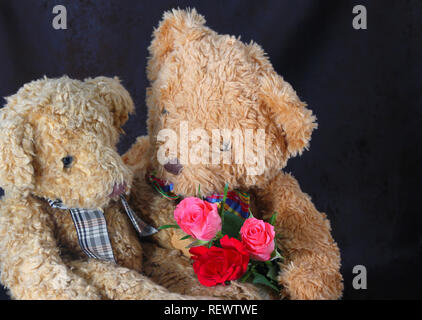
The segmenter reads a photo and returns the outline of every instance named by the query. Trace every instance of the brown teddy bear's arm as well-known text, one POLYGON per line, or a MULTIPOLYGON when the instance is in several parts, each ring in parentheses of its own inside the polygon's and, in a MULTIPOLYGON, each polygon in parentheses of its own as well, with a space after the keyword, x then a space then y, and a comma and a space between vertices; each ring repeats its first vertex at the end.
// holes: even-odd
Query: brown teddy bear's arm
POLYGON ((340 265, 340 255, 339 250, 330 233, 331 229, 325 214, 318 212, 307 194, 302 192, 295 178, 288 174, 279 174, 260 194, 261 204, 265 209, 265 218, 271 216, 274 212, 278 212, 275 228, 278 235, 278 245, 283 250, 282 254, 285 258, 279 278, 280 282, 284 287, 284 293, 292 299, 337 299, 341 297, 343 288, 342 277, 339 271, 340 265))
POLYGON ((123 162, 127 165, 130 166, 133 171, 138 172, 146 170, 149 162, 148 154, 150 150, 150 144, 148 136, 142 136, 138 137, 136 141, 131 147, 122 157, 123 162))
POLYGON ((0 256, 1 278, 4 285, 8 287, 13 298, 18 299, 97 299, 101 298, 96 288, 87 284, 85 280, 73 273, 63 262, 59 255, 59 251, 51 224, 47 214, 43 213, 35 201, 26 198, 20 199, 10 198, 3 200, 0 206, 0 256))
MULTIPOLYGON (((94 285, 102 290, 108 299, 117 300, 175 300, 212 299, 209 297, 194 297, 171 292, 164 287, 156 283, 149 277, 137 272, 118 265, 93 259, 86 260, 88 261, 76 260, 71 262, 72 267, 74 267, 75 272, 90 280, 94 285)), ((166 276, 171 278, 171 275, 166 276)), ((155 266, 158 268, 162 266, 155 266)), ((173 275, 177 277, 174 273, 173 275)))

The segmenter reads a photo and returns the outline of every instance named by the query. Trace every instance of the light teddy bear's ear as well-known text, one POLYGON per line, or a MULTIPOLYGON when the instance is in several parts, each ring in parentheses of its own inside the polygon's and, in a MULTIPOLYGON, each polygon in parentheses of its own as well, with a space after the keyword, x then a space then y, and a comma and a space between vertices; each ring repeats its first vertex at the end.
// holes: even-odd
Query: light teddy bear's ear
MULTIPOLYGON (((18 193, 25 197, 34 187, 34 169, 32 163, 34 154, 33 143, 33 131, 32 126, 11 106, 7 105, 0 110, 0 186, 8 193, 18 193)), ((13 100, 8 99, 9 102, 13 100)))
POLYGON ((173 10, 165 12, 159 25, 153 32, 151 44, 148 49, 150 54, 147 66, 147 74, 148 78, 152 83, 156 78, 165 60, 169 55, 179 44, 183 44, 184 42, 197 39, 206 33, 212 32, 210 29, 204 26, 206 19, 194 9, 188 9, 184 10, 178 9, 173 9, 173 10))
POLYGON ((125 124, 129 117, 129 114, 134 112, 134 104, 132 99, 129 93, 122 85, 117 77, 112 78, 106 77, 98 77, 94 78, 89 78, 84 80, 85 84, 89 84, 94 86, 96 94, 104 101, 106 105, 109 109, 113 116, 114 126, 121 131, 121 127, 125 124))

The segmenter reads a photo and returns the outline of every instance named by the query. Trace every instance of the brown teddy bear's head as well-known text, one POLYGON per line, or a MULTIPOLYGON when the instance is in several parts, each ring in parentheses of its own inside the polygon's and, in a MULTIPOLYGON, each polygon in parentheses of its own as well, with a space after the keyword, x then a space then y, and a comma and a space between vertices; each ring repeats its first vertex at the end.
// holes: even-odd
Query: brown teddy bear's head
POLYGON ((175 192, 185 195, 195 195, 199 185, 203 193, 222 192, 226 181, 232 188, 246 189, 263 186, 285 165, 289 157, 299 154, 308 146, 312 131, 316 127, 315 118, 300 100, 290 85, 277 75, 262 49, 255 43, 245 44, 233 36, 218 34, 204 25, 205 19, 194 10, 175 10, 166 13, 158 28, 154 31, 147 71, 151 85, 147 92, 147 102, 149 109, 148 129, 152 148, 152 170, 156 170, 158 176, 174 183, 175 192))
POLYGON ((8 195, 15 196, 32 194, 37 196, 54 200, 59 198, 67 207, 90 208, 103 207, 108 204, 109 200, 128 190, 131 184, 132 176, 130 171, 123 163, 115 147, 123 125, 134 108, 132 99, 117 79, 102 77, 80 81, 64 77, 56 79, 44 78, 24 85, 16 94, 6 98, 8 104, 0 110, 0 185, 8 195))

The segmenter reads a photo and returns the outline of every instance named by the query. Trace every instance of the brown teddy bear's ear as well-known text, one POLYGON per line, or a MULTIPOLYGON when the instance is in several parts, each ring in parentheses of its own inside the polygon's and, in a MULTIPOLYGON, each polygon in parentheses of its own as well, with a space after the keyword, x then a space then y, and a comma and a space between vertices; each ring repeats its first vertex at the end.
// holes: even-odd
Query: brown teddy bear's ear
POLYGON ((265 73, 261 79, 261 98, 263 102, 269 110, 270 115, 274 121, 284 132, 287 145, 287 150, 290 156, 295 156, 302 153, 302 151, 308 147, 312 132, 317 127, 316 118, 312 113, 312 111, 306 108, 306 104, 300 100, 296 93, 290 84, 283 80, 284 79, 272 70, 265 73))
POLYGON ((31 125, 25 121, 25 119, 8 106, 0 110, 0 186, 7 192, 17 192, 22 195, 25 195, 34 188, 34 169, 32 163, 34 154, 33 145, 33 131, 31 125))
POLYGON ((97 93, 105 102, 113 116, 114 122, 115 127, 120 130, 123 125, 128 120, 129 114, 134 112, 134 104, 132 99, 128 91, 121 85, 120 80, 116 77, 112 78, 106 77, 97 77, 93 79, 91 78, 85 79, 85 83, 94 85, 97 93))
POLYGON ((147 67, 147 74, 148 78, 151 82, 155 80, 162 65, 169 53, 179 44, 189 40, 193 40, 199 38, 206 32, 211 31, 207 28, 203 26, 206 22, 203 16, 197 13, 196 9, 179 10, 181 9, 172 9, 174 10, 165 12, 159 26, 154 31, 152 36, 153 38, 151 44, 148 49, 150 54, 147 67))

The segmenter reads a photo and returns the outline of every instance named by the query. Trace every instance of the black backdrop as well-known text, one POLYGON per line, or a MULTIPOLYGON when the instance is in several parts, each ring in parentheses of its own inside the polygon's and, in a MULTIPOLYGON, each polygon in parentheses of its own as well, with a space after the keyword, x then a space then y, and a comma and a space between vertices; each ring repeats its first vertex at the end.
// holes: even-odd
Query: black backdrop
POLYGON ((327 213, 332 223, 333 233, 342 251, 342 270, 345 280, 344 299, 422 298, 422 286, 421 181, 421 107, 422 1, 327 1, 308 0, 286 1, 147 1, 111 0, 95 1, 57 0, 24 1, 0 0, 0 95, 4 97, 16 92, 24 83, 43 76, 55 77, 65 74, 77 78, 102 75, 119 76, 134 98, 137 111, 124 128, 128 134, 121 139, 119 150, 125 152, 138 136, 146 133, 145 89, 147 85, 145 73, 146 57, 153 27, 157 25, 164 11, 174 7, 194 7, 206 17, 209 26, 221 33, 240 35, 246 43, 252 39, 263 46, 278 72, 288 80, 318 116, 319 128, 314 134, 310 150, 301 157, 290 160, 287 169, 297 177, 304 191, 310 194, 318 208, 327 213), (353 30, 352 25, 352 8, 359 4, 365 5, 368 12, 368 30, 353 30), (65 5, 68 12, 68 30, 55 30, 52 26, 52 8, 57 4, 65 5), (368 290, 354 290, 352 286, 354 265, 365 265, 368 271, 368 290))

